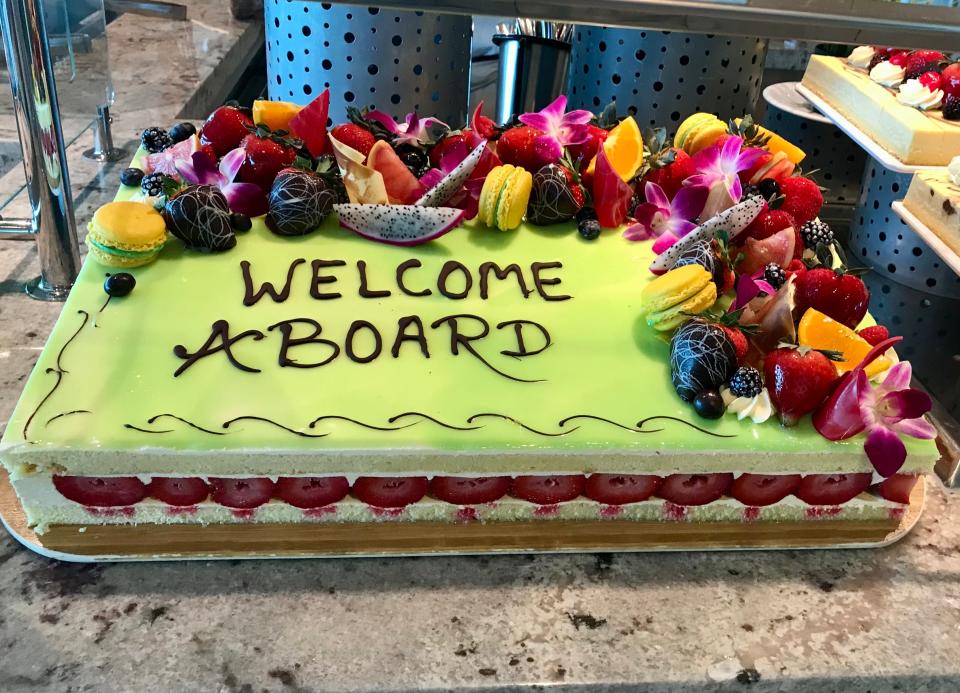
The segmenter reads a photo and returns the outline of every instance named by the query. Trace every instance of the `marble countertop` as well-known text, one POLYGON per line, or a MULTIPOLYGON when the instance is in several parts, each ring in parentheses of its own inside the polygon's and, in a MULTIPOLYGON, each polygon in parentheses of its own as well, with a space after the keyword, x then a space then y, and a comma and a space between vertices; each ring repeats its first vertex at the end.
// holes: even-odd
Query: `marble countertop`
MULTIPOLYGON (((914 532, 899 544, 880 550, 566 555, 106 564, 62 564, 34 555, 0 531, 0 692, 86 691, 105 693, 136 691, 246 693, 345 690, 518 690, 548 686, 557 690, 684 691, 955 691, 960 689, 960 663, 955 644, 960 628, 960 503, 931 482, 927 511, 914 532)), ((228 19, 224 0, 191 1, 192 23, 164 26, 160 20, 129 15, 110 25, 111 59, 117 88, 115 139, 128 147, 145 124, 173 122, 184 107, 215 100, 221 70, 259 28, 228 19), (185 76, 179 80, 157 78, 157 64, 185 76), (165 40, 145 45, 143 36, 165 36, 165 40)), ((26 299, 20 287, 39 272, 34 244, 0 240, 0 428, 4 423, 61 307, 26 299)), ((69 153, 80 226, 93 208, 113 195, 122 163, 101 167, 78 156, 91 143, 80 136, 69 153)), ((3 211, 11 217, 24 210, 22 198, 3 211)))

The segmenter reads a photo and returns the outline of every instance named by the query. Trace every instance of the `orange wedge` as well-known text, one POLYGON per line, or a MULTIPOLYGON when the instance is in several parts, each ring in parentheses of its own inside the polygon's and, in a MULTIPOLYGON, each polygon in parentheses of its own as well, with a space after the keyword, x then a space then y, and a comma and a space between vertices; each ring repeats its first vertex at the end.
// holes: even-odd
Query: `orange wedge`
MULTIPOLYGON (((815 309, 810 308, 803 314, 798 327, 798 336, 800 345, 820 349, 836 351, 843 354, 843 360, 833 362, 839 373, 845 373, 855 368, 873 347, 853 330, 815 309)), ((880 356, 864 369, 866 374, 871 377, 889 368, 892 364, 890 360, 884 356, 880 356)))
POLYGON ((255 124, 265 123, 272 130, 289 130, 290 121, 303 107, 290 102, 262 100, 255 100, 252 109, 252 115, 255 124))
MULTIPOLYGON (((604 151, 611 165, 624 181, 628 181, 632 178, 643 163, 644 155, 644 148, 642 136, 634 117, 627 117, 610 131, 609 135, 603 144, 604 151)), ((596 156, 588 165, 587 174, 592 176, 595 170, 596 156)))

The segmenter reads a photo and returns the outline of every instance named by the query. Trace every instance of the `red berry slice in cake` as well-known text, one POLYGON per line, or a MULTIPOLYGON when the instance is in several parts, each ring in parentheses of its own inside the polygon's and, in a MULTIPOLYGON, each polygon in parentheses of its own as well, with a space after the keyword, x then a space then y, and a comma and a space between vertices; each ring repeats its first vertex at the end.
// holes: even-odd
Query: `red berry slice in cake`
POLYGON ((304 509, 323 507, 342 500, 349 491, 349 483, 345 477, 279 477, 275 487, 275 495, 280 499, 296 507, 304 509))
POLYGON ((610 505, 619 505, 644 501, 654 495, 660 486, 662 479, 654 475, 591 474, 586 480, 584 494, 588 497, 598 502, 610 505))
POLYGON ((352 491, 353 495, 360 500, 370 505, 383 508, 399 508, 419 501, 426 493, 428 489, 428 481, 426 477, 359 477, 354 484, 352 491))
POLYGON ((733 481, 733 473, 718 473, 714 474, 674 474, 665 478, 658 492, 659 497, 679 505, 695 506, 708 504, 722 497, 730 487, 733 481))
POLYGON ((214 502, 227 507, 241 509, 248 509, 257 507, 269 501, 273 494, 274 488, 274 482, 268 478, 210 478, 211 497, 214 502))
POLYGON ((801 480, 800 475, 768 475, 742 474, 733 482, 729 494, 747 506, 763 507, 779 502, 796 490, 801 480))
POLYGON ((111 477, 65 476, 55 475, 52 480, 55 487, 65 498, 87 506, 102 507, 129 506, 137 503, 147 496, 147 486, 136 477, 111 477))
POLYGON ((910 502, 910 495, 919 479, 919 476, 914 474, 897 474, 890 477, 878 485, 877 490, 884 499, 899 503, 906 504, 910 502))
POLYGON ((432 478, 429 487, 430 495, 437 499, 450 503, 460 505, 467 505, 487 503, 500 499, 510 490, 511 477, 459 477, 443 476, 432 478))
POLYGON ((811 505, 839 505, 851 500, 869 487, 872 477, 871 473, 856 473, 852 474, 822 474, 805 476, 802 480, 795 493, 798 498, 811 505))
POLYGON ((184 478, 171 478, 158 477, 151 479, 148 488, 149 496, 173 506, 192 506, 206 500, 209 494, 209 487, 204 480, 196 477, 184 478))
POLYGON ((518 476, 513 481, 510 492, 513 497, 518 498, 541 505, 550 505, 571 500, 577 497, 582 493, 585 481, 583 475, 558 475, 556 476, 518 476))

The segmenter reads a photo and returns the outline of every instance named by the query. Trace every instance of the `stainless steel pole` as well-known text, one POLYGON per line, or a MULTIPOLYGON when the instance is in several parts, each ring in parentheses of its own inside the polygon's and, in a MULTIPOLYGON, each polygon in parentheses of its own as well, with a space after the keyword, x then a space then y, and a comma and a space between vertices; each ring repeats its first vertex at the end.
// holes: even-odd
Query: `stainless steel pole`
POLYGON ((42 275, 26 284, 27 294, 42 300, 64 300, 78 274, 80 262, 70 186, 54 78, 41 0, 0 0, 0 22, 25 170, 33 230, 36 236, 42 275))

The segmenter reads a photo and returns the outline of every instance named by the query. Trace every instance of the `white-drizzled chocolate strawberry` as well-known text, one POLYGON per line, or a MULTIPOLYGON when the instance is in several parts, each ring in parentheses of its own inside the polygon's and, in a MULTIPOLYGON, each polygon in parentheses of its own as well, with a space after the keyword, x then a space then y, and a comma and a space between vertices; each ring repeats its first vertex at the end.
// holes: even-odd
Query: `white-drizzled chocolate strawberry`
POLYGON ((315 229, 330 212, 337 201, 337 194, 321 177, 309 171, 298 169, 288 168, 283 170, 277 175, 268 197, 269 211, 266 220, 268 228, 276 234, 284 236, 294 236, 303 235, 315 229))
POLYGON ((197 185, 184 188, 166 201, 163 213, 167 228, 189 248, 200 250, 217 252, 232 249, 236 244, 236 238, 231 223, 231 212, 226 198, 217 187, 210 185, 197 185))
POLYGON ((550 164, 539 169, 533 178, 533 185, 527 211, 527 220, 533 224, 546 225, 566 221, 572 218, 585 204, 584 188, 577 182, 573 173, 569 168, 556 164, 550 164))
POLYGON ((670 354, 672 381, 679 396, 686 401, 691 401, 699 394, 708 390, 715 390, 727 381, 737 368, 737 358, 734 345, 723 329, 700 318, 694 318, 682 325, 675 333, 671 341, 671 350, 670 354))

